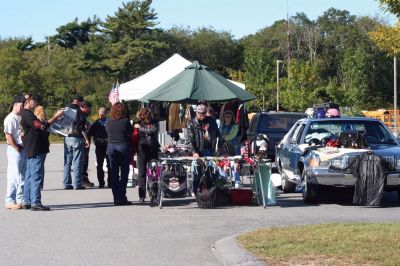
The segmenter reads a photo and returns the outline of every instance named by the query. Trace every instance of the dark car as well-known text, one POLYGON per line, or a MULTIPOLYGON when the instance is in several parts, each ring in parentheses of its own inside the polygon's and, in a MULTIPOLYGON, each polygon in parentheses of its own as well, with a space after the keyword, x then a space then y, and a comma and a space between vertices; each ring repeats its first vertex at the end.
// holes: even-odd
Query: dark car
POLYGON ((282 191, 287 192, 294 192, 297 185, 302 185, 303 200, 308 203, 318 201, 320 188, 348 188, 353 189, 357 180, 355 175, 340 171, 340 169, 346 169, 352 159, 367 152, 372 152, 382 158, 389 167, 385 177, 384 190, 389 191, 400 191, 400 146, 398 141, 387 127, 379 120, 361 117, 344 117, 340 118, 308 118, 299 120, 277 146, 276 159, 276 164, 282 176, 282 191), (365 147, 331 147, 323 144, 328 140, 336 141, 349 132, 359 132, 365 140, 365 147))
POLYGON ((260 112, 254 114, 250 122, 249 128, 247 131, 248 138, 250 139, 260 134, 266 134, 269 139, 267 157, 273 161, 275 160, 275 145, 279 143, 284 136, 297 121, 302 118, 306 116, 304 113, 290 112, 260 112))

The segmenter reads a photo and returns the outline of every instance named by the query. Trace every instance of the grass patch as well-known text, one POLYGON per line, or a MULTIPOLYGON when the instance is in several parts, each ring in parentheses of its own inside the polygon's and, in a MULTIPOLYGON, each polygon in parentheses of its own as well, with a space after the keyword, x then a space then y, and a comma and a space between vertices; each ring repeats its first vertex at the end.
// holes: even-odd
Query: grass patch
POLYGON ((263 229, 239 235, 238 240, 241 245, 264 260, 270 265, 385 265, 399 265, 400 261, 400 223, 368 224, 330 224, 284 227, 276 227, 263 229))

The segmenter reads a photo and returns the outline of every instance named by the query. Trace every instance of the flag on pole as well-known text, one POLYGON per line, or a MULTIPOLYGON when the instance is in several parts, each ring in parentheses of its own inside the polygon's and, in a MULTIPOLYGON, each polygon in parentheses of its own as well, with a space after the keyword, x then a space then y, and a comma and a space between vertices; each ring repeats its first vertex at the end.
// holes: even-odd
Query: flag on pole
POLYGON ((115 86, 113 83, 113 85, 109 95, 109 102, 113 105, 118 102, 120 102, 119 99, 119 85, 118 80, 115 86))

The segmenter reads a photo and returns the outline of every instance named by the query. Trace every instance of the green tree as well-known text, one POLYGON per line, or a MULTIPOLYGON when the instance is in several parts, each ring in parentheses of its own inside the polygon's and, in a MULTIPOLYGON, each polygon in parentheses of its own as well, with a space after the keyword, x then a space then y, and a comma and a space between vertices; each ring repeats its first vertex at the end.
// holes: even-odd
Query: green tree
POLYGON ((95 34, 98 30, 98 26, 101 20, 94 15, 93 19, 88 18, 87 20, 80 23, 77 18, 72 22, 66 24, 57 28, 56 31, 59 33, 49 38, 53 41, 51 42, 55 42, 59 45, 66 48, 72 48, 79 44, 84 44, 88 42, 91 34, 95 34))
POLYGON ((154 28, 158 23, 156 22, 157 14, 152 7, 151 9, 152 0, 147 0, 141 1, 135 0, 127 3, 123 3, 121 8, 118 8, 117 12, 115 12, 114 16, 108 16, 106 20, 103 24, 103 32, 110 36, 113 41, 117 42, 127 37, 134 39, 142 38, 144 34, 145 35, 151 35, 154 30, 154 28))
POLYGON ((104 55, 107 57, 101 58, 115 77, 121 81, 126 81, 136 77, 142 74, 158 64, 162 62, 169 47, 168 44, 158 39, 160 30, 155 28, 157 15, 150 6, 153 1, 149 0, 140 1, 136 0, 127 3, 123 3, 123 7, 118 9, 114 16, 108 16, 106 20, 103 24, 103 31, 106 35, 106 37, 110 37, 111 41, 106 47, 104 55))

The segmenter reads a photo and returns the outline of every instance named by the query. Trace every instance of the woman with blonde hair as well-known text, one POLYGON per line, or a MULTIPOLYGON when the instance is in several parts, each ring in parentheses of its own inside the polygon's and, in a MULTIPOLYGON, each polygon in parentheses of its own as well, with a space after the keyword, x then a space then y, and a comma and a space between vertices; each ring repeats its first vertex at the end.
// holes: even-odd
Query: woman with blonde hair
POLYGON ((147 164, 150 160, 158 158, 158 153, 160 146, 158 139, 158 130, 159 132, 158 122, 154 119, 150 109, 145 107, 143 107, 138 111, 137 116, 140 122, 133 126, 139 130, 139 138, 137 156, 138 177, 139 187, 139 200, 142 204, 145 200, 146 194, 146 174, 147 164))
MULTIPOLYGON (((47 115, 42 105, 39 105, 35 107, 34 111, 34 115, 42 122, 47 122, 47 115)), ((43 190, 44 184, 44 179, 45 171, 44 164, 43 167, 41 169, 41 174, 42 178, 39 184, 40 185, 40 189, 43 190)), ((49 136, 49 134, 47 131, 42 134, 49 136)), ((45 154, 44 157, 45 160, 47 154, 45 154)), ((49 147, 50 145, 50 144, 47 140, 49 147)))

